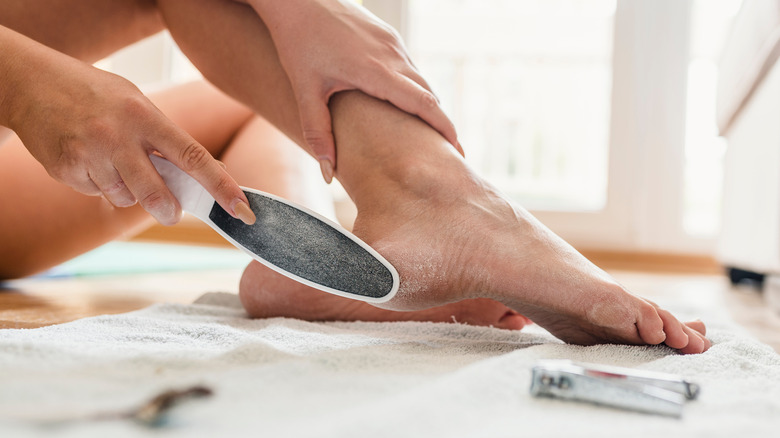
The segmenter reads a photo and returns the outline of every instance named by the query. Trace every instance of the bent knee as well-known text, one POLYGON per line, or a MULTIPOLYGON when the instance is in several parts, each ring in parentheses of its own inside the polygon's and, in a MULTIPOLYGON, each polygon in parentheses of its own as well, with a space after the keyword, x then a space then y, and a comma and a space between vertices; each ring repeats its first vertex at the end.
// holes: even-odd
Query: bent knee
POLYGON ((0 259, 0 282, 19 279, 30 276, 43 271, 48 267, 46 266, 36 266, 32 263, 27 263, 0 259))

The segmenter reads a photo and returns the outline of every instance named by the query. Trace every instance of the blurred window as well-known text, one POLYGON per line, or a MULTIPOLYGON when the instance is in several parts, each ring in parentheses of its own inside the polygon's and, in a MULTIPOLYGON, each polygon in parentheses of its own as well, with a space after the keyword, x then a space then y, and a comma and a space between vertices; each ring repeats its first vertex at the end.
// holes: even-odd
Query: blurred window
POLYGON ((683 221, 685 231, 693 236, 708 237, 715 236, 720 229, 720 214, 726 141, 718 135, 715 111, 718 74, 718 60, 731 24, 743 0, 694 0, 692 4, 691 42, 688 70, 685 157, 685 179, 683 221))
POLYGON ((432 84, 438 84, 434 90, 454 119, 469 162, 489 180, 527 207, 538 210, 599 210, 605 205, 606 197, 610 109, 612 41, 616 0, 409 0, 407 25, 409 50, 418 67, 432 84))

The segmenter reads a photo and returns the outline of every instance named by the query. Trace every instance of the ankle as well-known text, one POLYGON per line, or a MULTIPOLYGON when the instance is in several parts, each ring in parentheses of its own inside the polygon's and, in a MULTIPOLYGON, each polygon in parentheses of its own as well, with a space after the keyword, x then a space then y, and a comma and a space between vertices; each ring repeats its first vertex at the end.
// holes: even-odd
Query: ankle
POLYGON ((370 97, 359 92, 352 91, 338 93, 331 98, 330 106, 333 116, 333 127, 338 151, 337 176, 350 194, 354 197, 362 192, 371 193, 369 197, 393 188, 425 198, 431 195, 432 189, 449 187, 461 180, 464 175, 469 173, 454 147, 445 141, 439 133, 418 118, 402 111, 388 103, 370 97))

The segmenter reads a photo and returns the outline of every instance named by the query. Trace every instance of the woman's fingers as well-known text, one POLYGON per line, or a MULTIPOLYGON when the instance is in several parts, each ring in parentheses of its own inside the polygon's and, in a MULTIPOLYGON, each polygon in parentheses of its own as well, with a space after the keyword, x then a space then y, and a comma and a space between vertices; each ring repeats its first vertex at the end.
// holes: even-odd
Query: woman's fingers
POLYGON ((66 178, 56 177, 50 174, 54 179, 69 186, 79 193, 89 196, 101 196, 102 193, 99 187, 91 180, 89 176, 85 174, 80 178, 74 176, 81 174, 80 172, 69 175, 66 178))
POLYGON ((90 178, 95 185, 109 202, 115 206, 120 207, 128 207, 134 205, 137 201, 135 197, 127 187, 124 181, 115 168, 113 166, 108 169, 98 172, 89 172, 90 178))
MULTIPOLYGON (((457 136, 454 126, 439 105, 437 98, 428 90, 413 80, 399 74, 389 72, 384 76, 379 76, 364 84, 354 84, 355 88, 380 99, 387 100, 402 110, 419 117, 435 129, 463 155, 463 151, 457 140, 457 136)), ((315 157, 319 161, 323 177, 327 183, 331 182, 334 175, 336 164, 336 147, 332 131, 332 122, 328 104, 328 96, 349 87, 342 86, 332 88, 324 95, 316 90, 301 89, 296 93, 301 121, 303 137, 315 157)))
POLYGON ((327 100, 328 99, 313 91, 303 90, 300 94, 296 94, 299 110, 304 140, 311 150, 315 158, 320 162, 321 172, 326 183, 330 184, 335 173, 336 156, 335 143, 332 131, 332 122, 327 100))
MULTIPOLYGON (((249 207, 249 202, 243 191, 238 185, 210 154, 208 150, 179 128, 169 122, 161 125, 162 129, 153 139, 150 150, 145 152, 150 153, 154 151, 160 152, 164 157, 198 181, 230 215, 241 220, 247 224, 253 224, 255 220, 255 215, 249 207)), ((156 173, 148 157, 144 155, 143 164, 144 171, 151 168, 156 173)), ((156 190, 152 192, 167 200, 166 192, 170 194, 166 187, 165 191, 156 190)), ((156 180, 162 181, 158 174, 156 180)), ((141 198, 136 195, 139 200, 143 204, 141 198)), ((178 213, 178 202, 176 204, 178 213)))
POLYGON ((419 117, 436 130, 463 155, 454 126, 440 106, 438 100, 414 67, 397 32, 362 7, 353 3, 336 0, 322 0, 314 2, 271 2, 250 0, 249 3, 268 26, 280 61, 290 80, 298 104, 305 141, 321 164, 323 176, 329 182, 336 167, 336 154, 328 103, 330 97, 339 91, 359 90, 373 97, 388 101, 402 110, 419 117))
POLYGON ((149 153, 159 152, 198 181, 226 211, 248 223, 255 220, 243 191, 215 161, 204 147, 165 117, 131 82, 83 63, 25 38, 18 41, 21 48, 18 74, 21 78, 34 72, 39 80, 19 82, 30 85, 13 94, 21 97, 18 112, 26 116, 13 118, 13 128, 31 153, 54 178, 88 195, 102 194, 116 206, 127 206, 137 201, 162 224, 171 224, 177 222, 181 212, 179 204, 149 160, 149 153))
POLYGON ((464 152, 457 138, 457 133, 453 123, 446 114, 441 107, 441 103, 431 87, 423 77, 419 73, 414 65, 412 64, 411 59, 407 59, 411 70, 406 71, 402 74, 398 74, 403 79, 409 80, 426 90, 435 98, 437 107, 439 114, 435 116, 439 121, 435 121, 433 116, 429 116, 422 114, 416 114, 435 129, 458 150, 461 155, 465 156, 464 152), (444 119, 441 118, 443 115, 444 119))
MULTIPOLYGON (((441 107, 437 98, 431 91, 412 78, 400 73, 387 70, 382 81, 376 80, 362 84, 358 84, 366 93, 388 101, 403 111, 413 114, 419 117, 437 131, 463 155, 464 153, 458 141, 454 125, 441 107)), ((420 76, 418 80, 424 83, 420 76)))
POLYGON ((139 204, 159 222, 164 225, 172 225, 178 222, 181 216, 181 209, 177 200, 167 187, 161 177, 145 154, 140 151, 116 162, 115 165, 128 189, 137 200, 139 204))

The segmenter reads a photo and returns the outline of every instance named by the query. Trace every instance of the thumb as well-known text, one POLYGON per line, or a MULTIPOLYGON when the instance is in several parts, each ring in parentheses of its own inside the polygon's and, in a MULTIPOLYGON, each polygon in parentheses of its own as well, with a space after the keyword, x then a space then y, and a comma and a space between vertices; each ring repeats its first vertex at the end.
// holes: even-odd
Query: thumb
POLYGON ((310 149, 313 155, 320 163, 321 170, 326 183, 331 183, 334 173, 336 160, 335 151, 335 142, 333 137, 330 111, 327 105, 327 101, 316 93, 303 93, 302 97, 298 99, 302 130, 304 140, 310 149))

